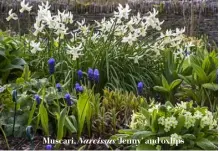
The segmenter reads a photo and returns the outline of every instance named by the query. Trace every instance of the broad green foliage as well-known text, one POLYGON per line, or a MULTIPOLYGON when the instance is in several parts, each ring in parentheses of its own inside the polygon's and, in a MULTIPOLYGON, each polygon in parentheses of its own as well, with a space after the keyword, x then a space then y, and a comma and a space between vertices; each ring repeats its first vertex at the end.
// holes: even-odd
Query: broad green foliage
POLYGON ((149 108, 141 108, 139 112, 134 112, 132 116, 132 120, 130 124, 130 129, 120 130, 118 135, 113 136, 112 138, 123 137, 126 139, 139 139, 141 144, 134 145, 130 145, 129 148, 136 149, 152 150, 161 149, 178 149, 182 150, 186 149, 189 150, 200 149, 217 150, 217 140, 218 136, 217 131, 217 113, 210 112, 207 108, 198 106, 194 108, 193 102, 180 102, 182 103, 175 106, 169 103, 162 105, 155 103, 149 104, 149 108), (149 144, 147 140, 157 140, 159 136, 160 141, 153 144, 149 144), (161 140, 165 140, 165 143, 161 143, 161 140))
POLYGON ((20 41, 15 38, 11 37, 5 33, 4 33, 0 31, 0 84, 5 84, 7 81, 10 75, 13 75, 14 77, 19 76, 22 72, 24 64, 26 64, 26 62, 21 57, 23 52, 21 51, 21 47, 22 45, 20 41))
POLYGON ((158 85, 154 86, 154 90, 161 93, 167 101, 174 103, 178 100, 187 100, 189 99, 194 101, 198 104, 203 106, 204 105, 210 107, 210 110, 215 111, 216 109, 218 84, 217 83, 217 76, 218 60, 216 51, 209 52, 202 47, 197 49, 194 54, 190 55, 189 57, 180 59, 177 54, 175 54, 170 50, 166 50, 163 55, 164 55, 163 68, 163 73, 160 77, 156 76, 154 78, 158 85))
POLYGON ((216 104, 218 103, 218 99, 217 92, 218 92, 217 75, 218 62, 217 53, 214 51, 210 52, 204 51, 198 51, 196 56, 192 57, 191 59, 191 63, 192 71, 191 75, 185 75, 179 74, 179 77, 183 80, 183 84, 184 84, 181 88, 181 90, 175 95, 182 97, 188 97, 195 101, 197 103, 202 106, 204 105, 209 106, 212 111, 216 111, 216 104))
POLYGON ((85 119, 88 125, 88 129, 90 129, 90 123, 89 125, 91 118, 91 110, 90 97, 89 93, 93 93, 91 92, 86 92, 80 95, 78 100, 77 103, 78 120, 78 124, 79 130, 78 135, 80 138, 81 134, 81 133, 83 129, 85 121, 85 119))

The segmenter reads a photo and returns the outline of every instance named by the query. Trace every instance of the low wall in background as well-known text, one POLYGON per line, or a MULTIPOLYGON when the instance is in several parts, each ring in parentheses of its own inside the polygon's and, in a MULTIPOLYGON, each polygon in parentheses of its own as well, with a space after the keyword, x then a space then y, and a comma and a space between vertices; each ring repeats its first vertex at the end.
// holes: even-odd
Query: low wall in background
MULTIPOLYGON (((51 11, 55 13, 58 9, 63 10, 71 10, 74 16, 74 19, 79 20, 85 18, 88 22, 92 22, 92 20, 99 20, 105 17, 107 18, 113 15, 114 10, 117 8, 118 2, 123 4, 128 3, 133 13, 141 12, 142 14, 146 13, 151 10, 153 7, 157 8, 160 12, 158 16, 160 20, 165 20, 164 24, 162 25, 164 30, 169 28, 173 29, 177 27, 186 27, 186 34, 193 36, 207 35, 210 41, 218 42, 218 5, 216 0, 209 0, 205 2, 200 2, 200 0, 196 0, 184 2, 185 1, 164 1, 154 0, 150 1, 146 0, 136 0, 132 1, 122 0, 116 0, 117 2, 110 0, 111 1, 103 0, 99 0, 94 2, 90 2, 85 0, 54 0, 50 2, 51 6, 51 11), (194 13, 193 16, 194 20, 191 23, 191 9, 194 13)), ((9 27, 9 23, 5 19, 9 10, 13 8, 14 11, 18 13, 20 8, 20 3, 16 0, 0 0, 0 29, 6 30, 9 27)), ((42 2, 42 0, 27 0, 33 7, 30 18, 26 17, 29 15, 25 14, 19 16, 21 25, 21 28, 23 33, 27 31, 27 23, 29 22, 32 24, 35 20, 36 12, 37 14, 38 4, 42 2)), ((11 30, 17 31, 18 29, 17 22, 13 20, 10 24, 11 30)))

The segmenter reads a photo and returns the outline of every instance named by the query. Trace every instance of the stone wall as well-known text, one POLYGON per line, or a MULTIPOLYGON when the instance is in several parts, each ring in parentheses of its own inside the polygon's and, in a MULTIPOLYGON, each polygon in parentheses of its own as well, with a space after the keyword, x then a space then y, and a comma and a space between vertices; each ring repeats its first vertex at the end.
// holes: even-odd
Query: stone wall
MULTIPOLYGON (((146 13, 151 10, 153 7, 157 8, 160 12, 159 16, 160 20, 164 20, 163 28, 164 30, 169 28, 173 29, 177 27, 186 27, 186 33, 189 35, 199 36, 203 34, 209 36, 210 41, 215 41, 217 44, 218 38, 218 5, 216 0, 210 0, 204 3, 196 0, 197 1, 193 0, 192 6, 190 1, 185 2, 183 1, 163 1, 155 0, 151 1, 147 0, 134 0, 136 1, 119 0, 120 3, 129 3, 131 9, 133 13, 137 13, 138 11, 142 13, 146 13), (194 12, 194 20, 191 24, 191 5, 194 12), (192 27, 192 32, 190 31, 192 27)), ((104 17, 109 17, 113 15, 114 9, 115 11, 118 4, 113 1, 101 0, 92 3, 88 3, 84 0, 79 2, 75 0, 64 0, 60 1, 51 1, 51 8, 52 12, 57 12, 57 9, 64 10, 68 10, 72 11, 74 15, 74 19, 79 20, 84 18, 90 22, 93 20, 99 20, 104 17), (103 1, 107 1, 104 4, 103 1)), ((18 12, 20 8, 20 3, 16 0, 0 0, 0 29, 6 30, 6 28, 10 26, 13 30, 18 31, 18 25, 16 21, 14 21, 9 24, 5 19, 8 12, 12 7, 15 12, 18 12)), ((33 23, 38 8, 37 5, 42 1, 36 0, 29 0, 29 1, 33 7, 33 10, 29 19, 27 14, 18 17, 20 17, 21 28, 24 33, 27 28, 27 22, 33 23)))

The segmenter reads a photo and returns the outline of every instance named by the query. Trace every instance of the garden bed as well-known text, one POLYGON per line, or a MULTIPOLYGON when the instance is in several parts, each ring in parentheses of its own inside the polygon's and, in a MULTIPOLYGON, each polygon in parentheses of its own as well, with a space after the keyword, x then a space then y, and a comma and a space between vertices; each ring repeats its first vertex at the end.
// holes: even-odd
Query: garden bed
MULTIPOLYGON (((186 33, 186 28, 172 26, 168 29, 162 29, 165 22, 159 19, 157 7, 146 13, 132 13, 128 4, 123 5, 119 4, 112 16, 90 22, 86 20, 74 20, 72 11, 51 11, 52 5, 47 2, 38 4, 38 8, 35 12, 34 23, 30 20, 33 7, 28 3, 22 0, 17 11, 10 9, 5 20, 8 24, 7 31, 0 31, 0 149, 29 150, 52 150, 56 149, 65 150, 218 150, 218 51, 216 46, 210 43, 205 36, 194 37, 191 29, 188 37, 186 33), (19 17, 23 15, 27 16, 28 20, 25 24, 26 33, 21 31, 22 22, 19 17), (13 33, 13 23, 18 27, 18 31, 13 33)), ((192 14, 190 22, 195 21, 192 14)))

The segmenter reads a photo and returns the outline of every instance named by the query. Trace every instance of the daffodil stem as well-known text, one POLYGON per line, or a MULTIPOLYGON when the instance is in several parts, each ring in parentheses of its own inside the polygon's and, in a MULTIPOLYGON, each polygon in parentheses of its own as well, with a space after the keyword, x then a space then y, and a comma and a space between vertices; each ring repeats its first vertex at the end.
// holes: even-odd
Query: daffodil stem
POLYGON ((13 128, 12 133, 14 137, 14 131, 15 125, 16 115, 16 111, 17 103, 15 102, 14 115, 13 128))

